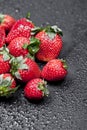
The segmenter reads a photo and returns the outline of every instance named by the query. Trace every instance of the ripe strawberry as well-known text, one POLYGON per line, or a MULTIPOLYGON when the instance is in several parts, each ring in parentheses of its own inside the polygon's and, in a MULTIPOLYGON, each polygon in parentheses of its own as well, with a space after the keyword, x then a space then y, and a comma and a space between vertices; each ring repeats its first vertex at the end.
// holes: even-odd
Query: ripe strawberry
POLYGON ((13 75, 18 79, 21 81, 26 82, 27 82, 32 79, 35 78, 39 78, 41 73, 40 69, 36 62, 28 58, 24 58, 22 56, 18 57, 11 59, 10 63, 11 61, 11 71, 12 75, 13 75))
POLYGON ((18 38, 14 38, 10 43, 8 46, 9 51, 10 53, 11 54, 16 57, 21 56, 21 55, 24 56, 28 56, 28 54, 32 55, 32 56, 38 51, 39 47, 39 45, 40 41, 37 39, 33 37, 29 39, 31 40, 27 39, 29 38, 23 37, 16 37, 18 38))
POLYGON ((22 19, 17 20, 15 24, 13 26, 11 30, 8 34, 6 40, 7 43, 9 44, 14 38, 24 36, 22 37, 30 38, 31 34, 31 28, 34 28, 34 24, 32 22, 25 18, 20 18, 22 19))
POLYGON ((1 48, 0 51, 0 74, 6 73, 10 71, 10 63, 9 62, 10 58, 9 54, 8 49, 4 48, 1 48))
POLYGON ((48 61, 52 59, 53 59, 57 58, 60 53, 60 52, 62 48, 62 40, 60 36, 61 35, 63 35, 62 32, 63 31, 56 26, 51 26, 53 27, 48 26, 47 28, 41 29, 43 28, 39 29, 41 28, 36 28, 32 29, 32 34, 33 36, 36 32, 36 36, 35 37, 40 40, 41 44, 40 42, 40 46, 39 50, 36 55, 37 59, 43 61, 47 62, 48 61))
POLYGON ((10 30, 16 21, 13 17, 7 14, 0 14, 0 26, 5 27, 3 28, 7 31, 11 31, 10 30))
POLYGON ((0 49, 5 43, 5 38, 6 34, 5 36, 5 31, 3 27, 1 25, 0 28, 0 49))
POLYGON ((64 79, 67 74, 67 66, 65 60, 55 59, 51 60, 43 67, 41 74, 41 77, 49 81, 55 81, 64 79))
POLYGON ((8 97, 12 95, 14 92, 15 94, 15 91, 19 88, 17 87, 16 86, 16 82, 12 76, 10 75, 12 74, 6 73, 5 74, 1 74, 0 77, 0 97, 8 97))
POLYGON ((35 79, 30 80, 27 84, 24 89, 24 93, 25 97, 29 98, 27 99, 35 100, 39 100, 43 98, 44 96, 48 96, 49 92, 46 86, 46 82, 43 80, 39 78, 35 78, 35 79))

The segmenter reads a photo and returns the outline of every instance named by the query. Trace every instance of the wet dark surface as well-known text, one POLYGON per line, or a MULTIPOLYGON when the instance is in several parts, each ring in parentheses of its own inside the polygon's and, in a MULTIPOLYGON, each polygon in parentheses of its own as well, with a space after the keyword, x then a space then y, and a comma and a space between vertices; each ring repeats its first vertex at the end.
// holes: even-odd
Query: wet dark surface
POLYGON ((25 16, 28 11, 31 12, 31 17, 32 21, 38 25, 44 25, 44 26, 49 24, 53 25, 55 24, 59 26, 63 31, 64 34, 63 39, 63 49, 59 57, 62 58, 66 59, 67 62, 69 67, 68 70, 68 74, 65 80, 60 83, 48 83, 48 87, 50 91, 50 93, 49 97, 44 99, 41 103, 37 104, 32 103, 30 102, 25 98, 24 97, 23 93, 23 89, 19 90, 17 94, 13 98, 8 100, 9 101, 0 101, 0 130, 87 130, 87 1, 85 0, 30 0, 7 0, 9 1, 4 0, 0 0, 0 12, 3 13, 8 13, 15 17, 17 19, 22 17, 25 16))

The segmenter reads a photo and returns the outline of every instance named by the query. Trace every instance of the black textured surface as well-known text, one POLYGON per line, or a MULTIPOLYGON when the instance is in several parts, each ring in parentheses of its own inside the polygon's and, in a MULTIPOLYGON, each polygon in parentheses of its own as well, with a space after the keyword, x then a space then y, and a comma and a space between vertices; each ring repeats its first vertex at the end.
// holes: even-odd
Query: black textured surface
POLYGON ((48 87, 50 91, 50 95, 49 98, 44 99, 41 103, 37 104, 30 103, 27 99, 24 98, 23 93, 23 89, 19 90, 17 94, 11 99, 7 101, 0 101, 0 130, 87 130, 87 60, 87 6, 87 0, 24 0, 0 0, 0 12, 3 13, 8 13, 12 15, 17 19, 24 16, 29 10, 31 13, 31 17, 32 21, 38 25, 44 25, 44 26, 49 24, 53 25, 56 24, 62 29, 64 34, 63 39, 64 44, 63 45, 63 49, 60 55, 60 58, 64 58, 67 62, 69 67, 68 71, 68 75, 65 80, 60 83, 52 84, 54 83, 48 83, 48 87))

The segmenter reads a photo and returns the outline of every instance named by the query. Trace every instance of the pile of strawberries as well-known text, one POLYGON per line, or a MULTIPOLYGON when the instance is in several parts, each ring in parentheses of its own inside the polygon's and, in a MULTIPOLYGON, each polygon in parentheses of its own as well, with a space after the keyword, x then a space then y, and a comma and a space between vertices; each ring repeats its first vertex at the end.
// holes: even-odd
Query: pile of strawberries
POLYGON ((64 79, 67 74, 67 66, 65 60, 61 59, 57 59, 62 49, 62 40, 61 36, 63 35, 62 30, 55 25, 54 26, 40 27, 36 27, 33 22, 29 20, 29 13, 26 18, 22 18, 18 20, 7 14, 0 14, 0 97, 8 97, 10 96, 17 91, 19 87, 17 83, 25 83, 24 92, 24 96, 29 99, 32 100, 38 100, 42 99, 45 95, 48 96, 49 92, 47 88, 47 81, 58 81, 64 79), (45 66, 41 69, 36 61, 45 62, 45 66))

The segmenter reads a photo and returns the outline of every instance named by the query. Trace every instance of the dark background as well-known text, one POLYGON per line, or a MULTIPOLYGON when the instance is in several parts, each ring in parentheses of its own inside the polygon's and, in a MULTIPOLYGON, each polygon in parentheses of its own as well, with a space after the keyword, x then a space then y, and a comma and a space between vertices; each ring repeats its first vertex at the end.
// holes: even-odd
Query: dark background
POLYGON ((23 88, 19 90, 17 94, 13 98, 6 101, 0 101, 0 130, 87 130, 87 0, 6 0, 0 0, 0 12, 5 14, 7 13, 13 16, 17 19, 18 19, 25 16, 28 11, 31 13, 31 20, 39 26, 43 25, 44 26, 51 24, 49 25, 55 25, 55 24, 63 30, 63 49, 59 57, 63 58, 67 61, 68 65, 68 74, 65 80, 61 82, 53 83, 48 83, 48 87, 50 91, 50 93, 49 97, 44 99, 41 103, 37 104, 31 103, 25 98, 24 97, 23 92, 23 88))

